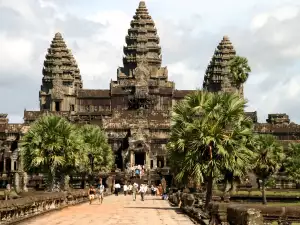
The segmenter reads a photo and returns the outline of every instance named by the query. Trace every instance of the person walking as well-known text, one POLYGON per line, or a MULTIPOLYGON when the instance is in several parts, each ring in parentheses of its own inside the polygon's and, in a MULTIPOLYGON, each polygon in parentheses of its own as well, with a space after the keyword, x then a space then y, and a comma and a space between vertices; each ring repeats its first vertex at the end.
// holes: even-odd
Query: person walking
POLYGON ((119 192, 120 192, 121 186, 119 183, 116 183, 115 186, 115 196, 118 196, 119 192))
POLYGON ((133 201, 137 200, 136 199, 136 193, 138 190, 138 184, 134 183, 132 187, 132 189, 133 201))
POLYGON ((96 191, 92 185, 90 185, 90 187, 88 191, 89 201, 91 205, 92 202, 95 198, 96 191))
POLYGON ((148 187, 144 184, 141 184, 139 192, 141 195, 141 201, 144 201, 144 197, 147 190, 146 188, 148 187))
POLYGON ((123 189, 124 195, 125 197, 127 195, 128 187, 126 183, 123 185, 123 189))
POLYGON ((131 195, 132 193, 132 187, 133 187, 131 183, 128 185, 128 194, 131 195))
POLYGON ((103 184, 102 185, 102 181, 98 186, 98 196, 100 204, 102 204, 104 196, 104 192, 105 188, 103 184))

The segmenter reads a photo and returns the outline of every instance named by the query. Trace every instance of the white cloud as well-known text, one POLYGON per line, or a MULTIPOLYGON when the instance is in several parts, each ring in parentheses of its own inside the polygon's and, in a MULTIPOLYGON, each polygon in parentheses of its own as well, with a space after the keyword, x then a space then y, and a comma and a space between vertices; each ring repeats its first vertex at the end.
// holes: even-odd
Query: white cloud
MULTIPOLYGON (((223 35, 229 35, 238 53, 248 58, 253 71, 245 87, 246 97, 250 100, 249 109, 257 110, 261 121, 265 120, 268 113, 285 112, 290 115, 292 120, 300 122, 300 101, 298 97, 300 93, 300 66, 299 62, 300 52, 300 32, 298 28, 300 23, 300 7, 292 0, 257 0, 245 1, 231 0, 227 1, 217 0, 210 1, 198 0, 147 0, 147 6, 156 24, 161 39, 163 60, 163 65, 168 67, 170 80, 176 81, 176 89, 188 89, 201 87, 204 72, 215 49, 223 35)), ((18 0, 9 1, 0 1, 0 87, 0 96, 6 96, 10 103, 0 105, 0 112, 8 112, 12 122, 20 122, 25 106, 28 110, 38 108, 38 92, 41 82, 43 61, 48 47, 56 31, 61 32, 69 48, 71 48, 80 68, 85 88, 108 88, 110 79, 116 79, 116 73, 117 67, 122 65, 123 46, 125 42, 125 36, 130 25, 130 21, 138 4, 138 0, 111 0, 104 4, 96 0, 90 0, 88 5, 85 0, 18 0)))
POLYGON ((258 29, 262 27, 267 23, 269 19, 274 18, 281 22, 287 20, 295 18, 298 14, 299 12, 299 8, 298 8, 293 5, 294 6, 286 6, 277 8, 271 11, 262 13, 257 15, 252 19, 251 26, 254 29, 258 29))
POLYGON ((5 36, 5 34, 0 35, 0 50, 1 48, 0 61, 1 71, 9 71, 14 68, 22 68, 22 70, 27 69, 27 70, 31 68, 31 64, 30 61, 32 57, 33 51, 33 43, 25 39, 21 38, 9 38, 5 36))

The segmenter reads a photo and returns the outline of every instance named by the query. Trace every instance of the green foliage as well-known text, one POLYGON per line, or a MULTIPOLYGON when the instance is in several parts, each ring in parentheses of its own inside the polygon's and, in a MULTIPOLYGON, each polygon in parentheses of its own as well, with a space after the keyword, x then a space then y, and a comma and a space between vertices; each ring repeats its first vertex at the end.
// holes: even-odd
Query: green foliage
POLYGON ((245 100, 236 94, 228 93, 211 93, 200 91, 196 91, 188 96, 177 104, 173 109, 172 119, 170 140, 167 147, 172 169, 175 172, 177 181, 186 183, 191 179, 201 182, 205 180, 211 174, 214 180, 224 177, 224 171, 230 172, 235 176, 242 176, 248 170, 253 154, 249 141, 252 136, 252 121, 244 115, 245 100), (211 154, 209 147, 212 143, 216 143, 211 154))
POLYGON ((285 169, 289 177, 297 182, 300 182, 300 144, 296 143, 292 143, 291 145, 290 143, 286 154, 286 158, 283 164, 285 169))
POLYGON ((76 169, 80 172, 87 172, 87 173, 91 172, 91 168, 90 161, 88 155, 91 154, 94 158, 93 164, 95 172, 106 172, 110 171, 113 165, 114 160, 114 156, 110 146, 107 141, 107 137, 104 131, 99 126, 91 125, 85 125, 79 128, 79 132, 82 137, 85 144, 85 147, 80 150, 77 156, 76 165, 76 169))
POLYGON ((74 133, 74 128, 66 119, 52 115, 48 115, 39 118, 34 124, 32 124, 28 132, 24 136, 21 141, 21 153, 24 165, 24 169, 29 172, 40 172, 47 173, 49 172, 54 173, 54 171, 63 169, 73 163, 75 158, 75 154, 81 147, 83 143, 81 138, 74 133))
POLYGON ((229 73, 232 77, 233 80, 237 86, 238 87, 239 87, 246 82, 249 76, 249 74, 251 71, 251 69, 249 65, 248 66, 248 62, 247 58, 242 57, 238 56, 235 56, 233 59, 228 62, 228 65, 229 73))
POLYGON ((106 137, 104 131, 97 126, 87 125, 80 128, 70 123, 64 118, 53 115, 47 115, 41 117, 32 124, 28 132, 21 138, 21 154, 24 170, 30 173, 43 173, 47 175, 50 186, 53 186, 56 180, 59 176, 62 177, 76 171, 89 173, 91 167, 89 162, 88 155, 90 152, 94 157, 94 163, 96 171, 108 171, 111 167, 113 163, 113 154, 106 137))
POLYGON ((267 134, 263 135, 258 135, 255 137, 255 141, 254 145, 255 145, 256 156, 253 163, 254 167, 254 171, 257 176, 261 179, 264 180, 268 179, 268 178, 279 170, 285 157, 282 146, 273 135, 270 135, 267 134))

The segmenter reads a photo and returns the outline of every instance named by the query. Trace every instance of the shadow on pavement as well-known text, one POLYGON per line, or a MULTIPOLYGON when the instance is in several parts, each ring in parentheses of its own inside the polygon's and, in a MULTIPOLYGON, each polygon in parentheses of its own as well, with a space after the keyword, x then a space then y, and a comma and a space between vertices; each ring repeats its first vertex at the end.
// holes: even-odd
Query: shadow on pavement
POLYGON ((140 206, 142 207, 123 207, 126 208, 141 209, 148 209, 163 210, 170 210, 174 211, 178 214, 185 214, 178 208, 162 207, 146 207, 140 206))

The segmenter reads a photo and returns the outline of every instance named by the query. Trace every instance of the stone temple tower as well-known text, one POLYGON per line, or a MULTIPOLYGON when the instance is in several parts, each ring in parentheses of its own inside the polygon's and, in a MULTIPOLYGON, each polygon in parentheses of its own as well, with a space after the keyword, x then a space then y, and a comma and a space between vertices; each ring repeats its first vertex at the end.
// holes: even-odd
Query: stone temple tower
POLYGON ((157 71, 160 70, 162 62, 161 55, 161 48, 159 45, 160 40, 157 34, 157 30, 154 22, 149 14, 144 1, 141 1, 131 22, 128 30, 128 34, 125 39, 126 43, 123 50, 124 54, 123 63, 124 67, 122 72, 130 77, 134 76, 134 69, 141 64, 147 64, 147 65, 151 71, 151 74, 157 74, 157 71))
POLYGON ((67 47, 60 33, 56 33, 52 41, 45 58, 43 70, 43 77, 42 82, 41 89, 39 93, 40 101, 40 110, 59 111, 76 111, 76 98, 78 90, 82 88, 82 82, 79 68, 71 52, 67 47))
POLYGON ((212 92, 217 92, 221 91, 226 92, 233 92, 238 91, 241 95, 243 92, 242 87, 238 90, 236 86, 234 85, 232 80, 229 75, 228 70, 227 63, 237 54, 232 44, 227 36, 224 36, 222 40, 217 47, 211 60, 207 68, 204 78, 203 89, 212 92))

